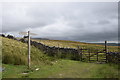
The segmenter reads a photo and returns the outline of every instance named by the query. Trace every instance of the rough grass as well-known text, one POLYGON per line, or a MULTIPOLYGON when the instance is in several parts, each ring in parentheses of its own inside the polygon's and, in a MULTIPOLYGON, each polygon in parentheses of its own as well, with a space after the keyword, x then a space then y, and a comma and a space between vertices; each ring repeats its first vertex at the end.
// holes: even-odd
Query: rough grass
MULTIPOLYGON (((2 63, 6 64, 10 64, 21 65, 19 64, 23 65, 27 65, 27 61, 28 53, 27 44, 14 40, 6 38, 2 38, 2 63)), ((49 64, 49 60, 50 62, 51 60, 53 59, 49 57, 44 54, 43 53, 43 52, 33 46, 31 46, 31 64, 45 64, 43 63, 49 64)))

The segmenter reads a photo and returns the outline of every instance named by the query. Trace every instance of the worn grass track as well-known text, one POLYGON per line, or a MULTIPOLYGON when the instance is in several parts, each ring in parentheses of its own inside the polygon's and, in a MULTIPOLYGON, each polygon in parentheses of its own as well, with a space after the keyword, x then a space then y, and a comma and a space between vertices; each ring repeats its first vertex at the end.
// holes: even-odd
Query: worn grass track
POLYGON ((118 72, 117 65, 113 65, 111 66, 108 64, 104 64, 88 63, 83 62, 68 60, 57 60, 59 61, 55 61, 54 60, 53 65, 49 65, 43 66, 45 65, 40 65, 32 66, 32 71, 29 71, 28 74, 22 74, 23 71, 24 73, 27 69, 26 70, 26 66, 18 65, 20 66, 9 65, 4 65, 6 64, 2 65, 7 68, 6 69, 3 73, 3 77, 6 78, 4 77, 11 78, 19 78, 17 77, 22 78, 117 78, 119 77, 118 72), (37 71, 34 69, 39 68, 39 70, 37 71), (13 71, 15 72, 11 74, 12 71, 13 71))

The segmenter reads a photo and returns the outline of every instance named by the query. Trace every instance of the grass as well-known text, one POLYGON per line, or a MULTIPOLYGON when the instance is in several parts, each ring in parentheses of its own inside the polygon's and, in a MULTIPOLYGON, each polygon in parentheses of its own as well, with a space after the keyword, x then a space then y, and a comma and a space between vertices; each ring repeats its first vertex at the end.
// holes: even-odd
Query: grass
POLYGON ((58 60, 53 62, 52 61, 53 65, 49 65, 43 66, 45 65, 40 65, 32 66, 32 69, 28 71, 26 68, 26 66, 22 65, 9 65, 3 64, 3 67, 7 68, 6 69, 3 73, 3 78, 117 78, 119 77, 118 72, 118 68, 117 68, 118 66, 117 65, 113 65, 111 66, 108 64, 103 64, 87 63, 78 61, 66 60, 58 60), (28 72, 28 74, 21 74, 24 72, 28 72), (39 70, 37 71, 34 69, 39 68, 39 70), (13 71, 15 72, 11 74, 12 71, 13 71))

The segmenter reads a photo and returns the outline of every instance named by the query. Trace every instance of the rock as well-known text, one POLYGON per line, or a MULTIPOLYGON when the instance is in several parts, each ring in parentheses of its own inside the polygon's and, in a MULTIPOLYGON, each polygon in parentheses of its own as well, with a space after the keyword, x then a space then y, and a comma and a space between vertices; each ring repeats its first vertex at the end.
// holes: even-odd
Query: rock
POLYGON ((34 69, 37 71, 40 69, 38 68, 34 69))
POLYGON ((27 73, 21 73, 24 74, 29 74, 27 73))
POLYGON ((62 74, 59 74, 59 76, 62 76, 62 74))

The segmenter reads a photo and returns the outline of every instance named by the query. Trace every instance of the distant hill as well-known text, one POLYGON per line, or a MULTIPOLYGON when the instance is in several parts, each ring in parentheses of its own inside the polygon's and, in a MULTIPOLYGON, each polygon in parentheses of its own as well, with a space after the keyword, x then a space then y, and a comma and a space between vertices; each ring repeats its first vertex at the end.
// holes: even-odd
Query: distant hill
POLYGON ((31 39, 43 40, 49 40, 51 39, 45 38, 33 38, 31 39))
MULTIPOLYGON (((120 44, 116 43, 107 43, 107 46, 120 46, 120 44)), ((104 43, 103 43, 95 43, 93 44, 104 45, 104 43)))

